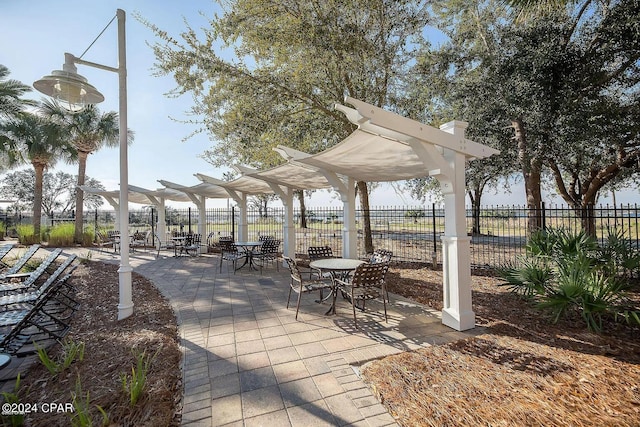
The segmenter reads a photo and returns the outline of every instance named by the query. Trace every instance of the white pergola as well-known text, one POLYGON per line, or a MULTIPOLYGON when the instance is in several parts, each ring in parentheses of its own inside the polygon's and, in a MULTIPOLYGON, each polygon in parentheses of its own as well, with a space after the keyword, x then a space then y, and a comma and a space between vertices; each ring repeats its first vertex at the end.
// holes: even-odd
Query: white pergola
MULTIPOLYGON (((196 204, 201 213, 197 232, 204 234, 204 201, 208 198, 233 198, 241 209, 238 227, 238 240, 247 240, 247 196, 259 194, 277 194, 286 208, 283 229, 285 255, 295 257, 295 231, 293 219, 293 191, 298 190, 332 188, 340 194, 344 209, 343 244, 342 253, 344 257, 357 258, 357 243, 355 185, 356 181, 375 182, 389 182, 429 176, 436 178, 441 185, 445 204, 445 230, 442 237, 444 306, 442 313, 442 323, 459 331, 470 329, 476 325, 471 298, 470 243, 466 228, 465 193, 465 167, 467 161, 488 157, 499 152, 492 148, 464 138, 467 123, 458 121, 447 122, 438 129, 347 96, 344 105, 336 103, 335 108, 343 113, 358 128, 337 145, 317 154, 307 154, 282 145, 275 148, 287 162, 283 165, 261 171, 236 166, 242 177, 232 181, 224 181, 201 174, 195 174, 202 184, 189 187, 164 181, 158 181, 168 190, 180 193, 196 204)), ((136 196, 156 197, 139 191, 136 196)), ((178 200, 171 195, 165 199, 178 200)))

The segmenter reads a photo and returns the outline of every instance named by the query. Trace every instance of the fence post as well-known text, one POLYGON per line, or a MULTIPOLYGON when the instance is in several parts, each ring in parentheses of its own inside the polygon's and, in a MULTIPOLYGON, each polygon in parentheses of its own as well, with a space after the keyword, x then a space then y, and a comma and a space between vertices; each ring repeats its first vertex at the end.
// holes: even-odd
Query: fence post
POLYGON ((189 234, 192 234, 192 230, 191 213, 191 207, 188 207, 188 226, 189 234))
POLYGON ((541 206, 542 224, 542 228, 545 232, 547 230, 546 223, 546 207, 545 202, 541 202, 541 206))
POLYGON ((98 228, 98 210, 96 207, 94 217, 94 242, 97 242, 98 228))
POLYGON ((436 224, 435 203, 432 203, 432 215, 433 231, 432 235, 433 241, 432 262, 433 268, 437 270, 437 245, 436 224))

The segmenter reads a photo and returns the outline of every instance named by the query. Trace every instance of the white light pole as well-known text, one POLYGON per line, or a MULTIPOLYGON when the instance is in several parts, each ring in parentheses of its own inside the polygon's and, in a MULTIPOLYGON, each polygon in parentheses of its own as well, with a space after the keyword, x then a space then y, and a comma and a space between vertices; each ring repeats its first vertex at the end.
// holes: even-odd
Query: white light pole
POLYGON ((118 24, 118 68, 111 67, 83 60, 65 52, 65 63, 62 71, 53 71, 52 74, 34 82, 34 87, 39 91, 60 101, 62 105, 71 111, 80 111, 85 105, 102 102, 104 98, 85 78, 77 74, 75 64, 81 64, 117 73, 119 78, 119 144, 120 162, 119 225, 121 238, 119 276, 119 291, 118 320, 129 317, 133 312, 131 268, 129 258, 129 238, 128 233, 129 223, 128 200, 127 120, 127 90, 125 15, 124 10, 118 9, 116 13, 118 24))

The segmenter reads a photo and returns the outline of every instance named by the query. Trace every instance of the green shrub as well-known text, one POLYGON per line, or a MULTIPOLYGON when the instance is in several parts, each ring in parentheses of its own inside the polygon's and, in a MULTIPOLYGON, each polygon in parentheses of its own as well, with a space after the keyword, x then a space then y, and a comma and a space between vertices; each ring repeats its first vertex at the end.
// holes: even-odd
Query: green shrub
POLYGON ((533 233, 527 244, 525 255, 519 259, 520 266, 507 265, 499 269, 499 273, 506 282, 500 285, 507 286, 511 290, 535 301, 540 308, 550 310, 554 323, 562 317, 577 313, 582 317, 589 330, 602 332, 604 322, 608 320, 616 321, 620 319, 640 324, 640 308, 634 306, 627 294, 629 283, 620 273, 639 264, 640 256, 631 246, 621 241, 621 235, 610 235, 604 247, 599 247, 596 240, 582 232, 574 233, 562 229, 533 233))
POLYGON ((33 225, 29 224, 21 224, 16 226, 16 230, 20 244, 26 245, 30 245, 42 242, 41 241, 40 236, 35 236, 34 229, 33 225))
POLYGON ((74 242, 75 227, 73 223, 63 223, 56 225, 50 229, 48 241, 50 246, 60 247, 73 246, 74 242))

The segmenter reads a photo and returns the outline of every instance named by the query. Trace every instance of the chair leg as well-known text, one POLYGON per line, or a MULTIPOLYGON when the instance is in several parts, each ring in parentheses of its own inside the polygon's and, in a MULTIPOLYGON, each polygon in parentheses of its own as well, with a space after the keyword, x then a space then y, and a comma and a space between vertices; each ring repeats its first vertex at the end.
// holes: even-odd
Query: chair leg
POLYGON ((302 292, 302 284, 298 293, 298 299, 297 303, 295 319, 297 320, 299 309, 300 304, 301 300, 302 292))
POLYGON ((385 323, 388 323, 387 313, 386 302, 383 296, 383 302, 385 318, 385 323))
POLYGON ((292 290, 292 286, 290 285, 289 293, 288 295, 287 304, 286 308, 288 309, 289 308, 290 298, 292 290))
POLYGON ((357 329, 356 308, 355 310, 356 306, 354 295, 352 293, 351 299, 352 303, 352 307, 354 319, 354 324, 357 329))

